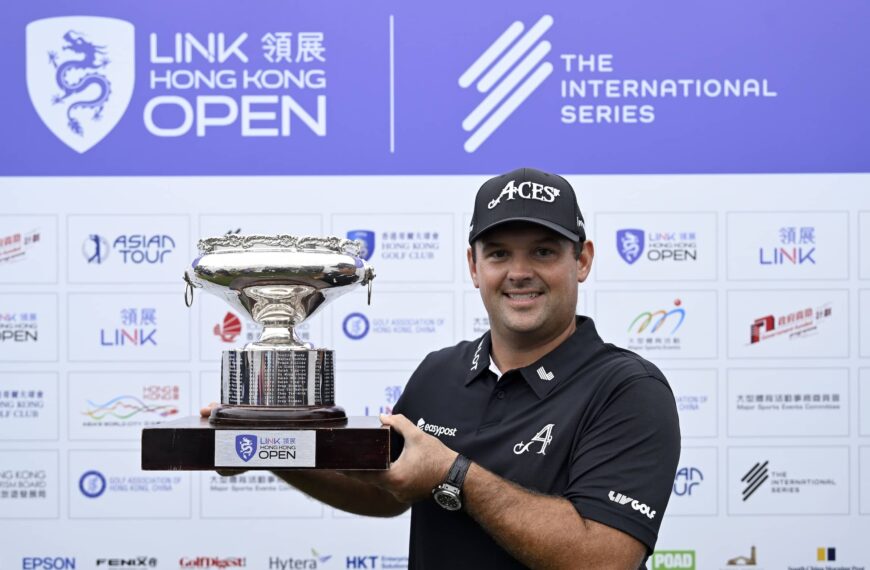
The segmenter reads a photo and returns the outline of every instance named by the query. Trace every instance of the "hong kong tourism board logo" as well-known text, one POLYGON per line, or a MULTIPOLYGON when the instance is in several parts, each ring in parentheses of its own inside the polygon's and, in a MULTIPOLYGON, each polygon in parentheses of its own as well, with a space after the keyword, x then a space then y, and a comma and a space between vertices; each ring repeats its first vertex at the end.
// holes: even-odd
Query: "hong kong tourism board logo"
POLYGON ((40 19, 26 26, 26 78, 29 95, 38 115, 55 136, 75 151, 84 153, 106 137, 122 118, 132 97, 135 75, 134 29, 131 23, 113 18, 77 16, 40 19))

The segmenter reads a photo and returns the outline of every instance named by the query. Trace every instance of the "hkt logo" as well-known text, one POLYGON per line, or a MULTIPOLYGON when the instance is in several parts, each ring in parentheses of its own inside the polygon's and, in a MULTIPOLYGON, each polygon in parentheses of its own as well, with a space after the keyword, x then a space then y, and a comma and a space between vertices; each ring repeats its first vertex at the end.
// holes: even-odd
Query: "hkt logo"
POLYGON ((466 70, 458 80, 460 87, 467 88, 476 82, 478 91, 482 94, 488 93, 478 105, 462 122, 463 131, 472 133, 464 144, 465 152, 474 153, 516 110, 543 82, 553 71, 553 64, 542 61, 552 48, 548 41, 539 41, 543 35, 554 23, 552 16, 544 14, 523 36, 524 26, 519 20, 511 24, 466 70))
POLYGON ((342 326, 344 332, 347 337, 353 340, 359 340, 363 338, 369 333, 370 327, 369 321, 365 315, 361 313, 351 313, 345 317, 342 326))
POLYGON ((758 462, 741 478, 741 482, 745 484, 742 494, 742 502, 747 500, 769 479, 768 460, 762 463, 758 462))
POLYGON ((364 260, 370 260, 375 250, 375 232, 368 230, 350 230, 346 233, 348 239, 360 241, 362 247, 360 254, 364 260))
POLYGON ((89 264, 103 264, 107 259, 111 251, 117 251, 121 256, 121 263, 128 264, 160 264, 164 263, 166 256, 174 250, 176 246, 174 239, 170 235, 158 234, 149 236, 144 234, 123 234, 115 238, 110 248, 107 239, 97 234, 89 234, 83 243, 82 250, 83 255, 89 264))
POLYGON ((121 310, 122 327, 109 330, 100 328, 100 345, 108 347, 133 346, 143 346, 150 345, 157 346, 156 333, 156 308, 130 308, 121 310))
POLYGON ((213 568, 217 569, 236 568, 242 568, 246 567, 246 558, 240 557, 230 557, 224 558, 200 556, 201 557, 193 558, 182 557, 179 561, 180 568, 213 568))
POLYGON ((832 316, 832 306, 828 303, 815 309, 807 308, 776 317, 770 314, 754 320, 750 328, 750 344, 755 344, 778 336, 787 335, 789 339, 805 337, 818 331, 818 324, 832 316))
POLYGON ((673 494, 677 496, 691 496, 695 488, 703 482, 704 478, 702 471, 695 467, 682 467, 676 472, 673 487, 673 494))
POLYGON ((232 312, 227 312, 221 324, 216 324, 213 330, 214 334, 220 338, 223 342, 230 343, 234 341, 240 336, 242 329, 242 324, 240 319, 232 312))
POLYGON ((29 23, 26 28, 27 87, 32 102, 39 116, 53 134, 75 151, 84 153, 108 135, 123 116, 132 96, 135 77, 134 26, 128 22, 112 18, 75 16, 42 19, 29 23))
POLYGON ((816 265, 814 257, 816 240, 814 227, 781 227, 778 232, 780 245, 772 248, 759 247, 759 265, 816 265))
POLYGON ((106 479, 100 471, 91 470, 82 474, 79 480, 79 490, 86 498, 96 498, 102 495, 105 491, 107 487, 106 479))
POLYGON ((22 557, 22 570, 76 570, 76 557, 22 557))
POLYGON ((628 332, 632 332, 636 325, 635 333, 640 334, 646 332, 653 334, 657 333, 668 319, 673 315, 677 315, 678 319, 673 327, 668 334, 673 335, 680 328, 684 321, 686 316, 686 310, 680 306, 682 303, 680 299, 675 299, 674 304, 675 308, 668 311, 666 310, 648 311, 640 313, 631 323, 628 328, 628 332))
POLYGON ((630 504, 632 508, 651 519, 655 518, 656 510, 651 510, 649 506, 638 501, 621 493, 618 493, 611 490, 608 495, 610 500, 619 504, 622 505, 630 504))

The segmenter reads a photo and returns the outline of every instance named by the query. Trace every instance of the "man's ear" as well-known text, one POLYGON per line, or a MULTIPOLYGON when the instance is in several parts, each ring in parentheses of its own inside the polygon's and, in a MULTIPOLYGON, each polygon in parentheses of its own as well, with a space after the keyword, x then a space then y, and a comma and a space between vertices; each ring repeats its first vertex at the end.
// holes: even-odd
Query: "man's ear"
POLYGON ((586 240, 583 244, 580 254, 577 261, 578 265, 578 283, 581 283, 585 281, 590 273, 594 256, 594 245, 592 241, 586 240))
POLYGON ((476 268, 472 252, 473 244, 467 249, 467 261, 471 279, 475 287, 475 288, 479 288, 479 285, 476 268))

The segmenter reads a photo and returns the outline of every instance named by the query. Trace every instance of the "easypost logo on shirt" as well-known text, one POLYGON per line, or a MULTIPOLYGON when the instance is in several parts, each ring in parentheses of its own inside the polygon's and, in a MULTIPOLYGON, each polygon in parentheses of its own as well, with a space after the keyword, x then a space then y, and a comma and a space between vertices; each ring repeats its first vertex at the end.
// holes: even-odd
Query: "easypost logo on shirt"
POLYGON ((443 435, 451 437, 456 437, 457 428, 450 428, 428 423, 421 417, 417 422, 417 427, 423 431, 431 434, 437 437, 443 435))

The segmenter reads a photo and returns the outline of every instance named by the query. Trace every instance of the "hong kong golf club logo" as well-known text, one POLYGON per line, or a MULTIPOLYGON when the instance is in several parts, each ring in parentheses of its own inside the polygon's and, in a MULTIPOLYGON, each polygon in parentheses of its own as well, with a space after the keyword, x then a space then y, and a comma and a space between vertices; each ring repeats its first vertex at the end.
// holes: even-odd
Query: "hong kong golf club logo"
POLYGON ((76 16, 50 18, 34 21, 26 26, 26 76, 29 95, 36 111, 47 127, 63 142, 77 152, 84 153, 108 135, 121 119, 132 97, 135 76, 134 27, 128 22, 113 18, 76 16))
POLYGON ((253 457, 256 452, 258 444, 256 435, 243 434, 241 435, 237 435, 235 439, 235 447, 238 457, 247 462, 253 457))
POLYGON ((486 96, 462 122, 463 131, 472 133, 463 146, 467 153, 473 153, 492 135, 543 82, 553 71, 553 65, 543 60, 552 48, 548 41, 538 41, 553 24, 553 17, 545 14, 523 35, 525 28, 522 22, 515 21, 468 67, 458 80, 460 86, 464 89, 476 84, 478 91, 486 96))

